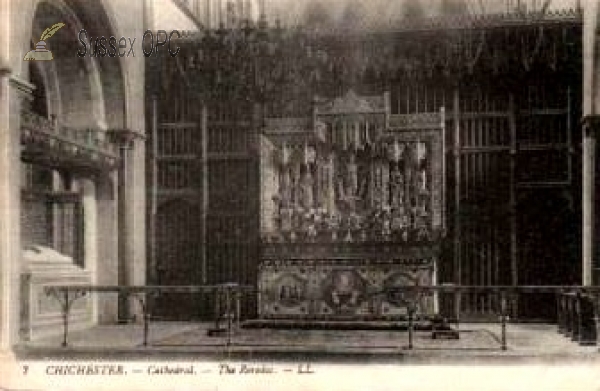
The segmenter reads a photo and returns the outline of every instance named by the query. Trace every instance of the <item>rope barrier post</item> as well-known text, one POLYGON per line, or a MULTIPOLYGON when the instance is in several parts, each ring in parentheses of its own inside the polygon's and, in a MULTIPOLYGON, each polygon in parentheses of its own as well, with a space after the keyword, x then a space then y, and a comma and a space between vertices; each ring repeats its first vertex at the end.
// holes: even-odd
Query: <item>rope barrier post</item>
POLYGON ((241 299, 242 293, 241 288, 238 287, 238 288, 235 293, 235 297, 236 311, 235 315, 236 323, 236 329, 239 331, 241 328, 241 299))
POLYGON ((61 311, 62 309, 63 325, 63 340, 61 346, 66 348, 68 345, 68 332, 69 314, 70 310, 69 295, 69 291, 65 288, 63 291, 64 296, 61 311))
POLYGON ((147 346, 148 344, 148 337, 149 329, 148 320, 149 316, 147 312, 147 299, 138 298, 138 302, 139 301, 142 308, 143 314, 143 346, 147 346))
POLYGON ((573 310, 572 293, 568 292, 564 294, 565 300, 565 317, 566 317, 565 321, 566 325, 565 330, 565 336, 570 338, 573 333, 573 310))
POLYGON ((74 301, 81 297, 85 296, 86 292, 84 288, 75 288, 73 294, 70 296, 70 289, 67 285, 63 287, 47 287, 45 291, 46 295, 54 297, 59 302, 61 309, 63 328, 63 336, 61 344, 62 347, 68 347, 68 341, 69 321, 71 308, 74 301))
POLYGON ((573 302, 574 314, 573 329, 571 337, 571 341, 578 342, 580 337, 581 327, 581 292, 577 291, 574 297, 573 302))
POLYGON ((503 351, 507 350, 507 337, 506 332, 507 310, 507 300, 506 293, 503 289, 500 293, 501 297, 501 334, 501 348, 503 351))
POLYGON ((221 289, 222 288, 218 287, 215 290, 215 305, 214 309, 215 323, 215 330, 219 330, 220 328, 220 307, 221 293, 221 289))
POLYGON ((207 295, 205 290, 201 287, 198 291, 200 298, 200 300, 198 300, 198 307, 199 307, 198 311, 198 315, 201 320, 204 315, 204 311, 206 311, 207 303, 210 303, 209 298, 208 300, 209 295, 207 295))
POLYGON ((139 298, 143 313, 143 323, 144 331, 143 329, 144 334, 143 345, 146 346, 148 345, 149 325, 150 317, 150 313, 149 309, 150 305, 148 299, 148 293, 146 292, 142 292, 143 298, 139 298))
POLYGON ((411 300, 408 305, 408 322, 409 342, 408 349, 413 349, 413 341, 414 325, 414 321, 413 323, 414 317, 415 307, 411 300))
POLYGON ((455 289, 454 294, 455 300, 454 304, 455 316, 455 320, 457 332, 459 331, 460 327, 460 322, 461 302, 462 298, 460 289, 455 289))
POLYGON ((581 293, 580 315, 581 319, 580 324, 580 331, 579 344, 583 346, 593 346, 597 344, 596 312, 595 309, 595 294, 592 292, 584 289, 581 293))
POLYGON ((63 329, 63 336, 61 344, 62 347, 67 347, 69 344, 68 340, 69 332, 69 316, 71 312, 71 308, 76 300, 86 295, 86 287, 82 286, 80 287, 58 286, 49 286, 44 289, 46 296, 51 296, 59 302, 62 319, 63 329))
POLYGON ((232 307, 231 302, 232 296, 231 298, 232 285, 228 284, 227 284, 225 288, 227 290, 225 291, 226 297, 226 305, 227 327, 227 346, 231 346, 232 317, 232 307))
POLYGON ((594 317, 596 332, 596 343, 599 347, 600 345, 600 292, 596 291, 593 295, 594 303, 594 317))
POLYGON ((564 299, 564 295, 562 291, 558 291, 556 296, 557 302, 557 324, 558 328, 557 330, 560 334, 564 333, 565 329, 564 299))
POLYGON ((146 291, 136 292, 132 291, 128 291, 124 289, 119 289, 119 297, 127 297, 133 295, 139 304, 142 311, 143 323, 143 341, 142 343, 145 348, 148 344, 149 324, 150 316, 149 311, 148 294, 146 291))

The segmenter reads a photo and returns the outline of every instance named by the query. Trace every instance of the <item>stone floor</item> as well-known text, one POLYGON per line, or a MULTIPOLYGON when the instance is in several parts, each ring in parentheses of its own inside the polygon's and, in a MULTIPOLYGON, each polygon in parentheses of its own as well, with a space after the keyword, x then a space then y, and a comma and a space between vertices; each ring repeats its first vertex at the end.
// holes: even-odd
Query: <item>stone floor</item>
POLYGON ((17 356, 26 359, 94 357, 99 358, 158 358, 175 356, 201 358, 209 360, 227 358, 281 360, 294 360, 299 357, 325 361, 366 362, 378 361, 391 362, 441 363, 466 362, 476 364, 483 359, 509 363, 523 360, 548 362, 583 361, 600 362, 600 352, 597 346, 580 346, 557 332, 556 325, 534 324, 509 324, 507 328, 507 350, 501 350, 501 329, 499 324, 488 324, 476 323, 460 325, 460 340, 432 339, 429 331, 415 331, 412 350, 408 348, 409 340, 408 331, 372 330, 316 330, 240 329, 233 333, 228 341, 227 335, 208 337, 207 330, 214 325, 207 323, 167 322, 155 322, 150 324, 148 346, 143 346, 143 330, 141 325, 103 325, 80 331, 74 331, 69 334, 69 346, 60 347, 62 335, 24 343, 16 348, 17 356))
POLYGON ((210 337, 206 334, 212 324, 200 323, 154 322, 150 325, 149 346, 142 345, 143 329, 141 325, 97 326, 87 330, 70 332, 68 347, 61 347, 61 336, 23 343, 17 347, 12 358, 0 358, 0 390, 54 391, 175 390, 203 391, 228 390, 330 390, 343 391, 366 390, 449 390, 472 391, 491 390, 600 391, 600 353, 597 346, 580 346, 557 333, 556 325, 528 324, 509 324, 507 329, 508 345, 505 351, 500 348, 500 326, 496 324, 461 324, 460 340, 432 340, 430 331, 415 331, 413 350, 408 348, 408 331, 340 330, 242 329, 233 335, 229 344, 226 336, 210 337), (84 371, 90 368, 109 368, 109 375, 80 376, 76 373, 59 373, 61 367, 84 371), (162 370, 185 370, 180 374, 170 374, 162 370))

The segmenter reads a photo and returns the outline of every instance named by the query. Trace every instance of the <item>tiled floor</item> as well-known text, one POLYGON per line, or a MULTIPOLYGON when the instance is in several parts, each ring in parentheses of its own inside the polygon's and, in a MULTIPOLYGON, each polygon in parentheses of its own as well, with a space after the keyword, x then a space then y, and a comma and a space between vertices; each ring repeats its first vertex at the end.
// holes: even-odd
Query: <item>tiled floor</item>
POLYGON ((154 322, 150 326, 148 347, 142 345, 143 330, 141 325, 104 325, 69 333, 69 347, 60 347, 61 336, 24 343, 16 350, 19 356, 29 358, 92 356, 97 357, 168 357, 172 355, 214 358, 220 355, 243 355, 255 358, 263 357, 280 358, 308 355, 323 359, 376 360, 442 361, 446 362, 470 360, 476 364, 481 358, 500 359, 524 359, 554 361, 571 360, 600 361, 600 353, 597 346, 580 346, 558 333, 555 325, 525 324, 509 324, 507 328, 508 350, 502 351, 500 341, 500 324, 461 324, 460 340, 440 339, 431 339, 431 332, 418 331, 414 334, 413 349, 408 349, 409 340, 407 331, 359 330, 308 330, 242 329, 232 334, 229 345, 227 336, 209 337, 207 331, 211 323, 154 322))

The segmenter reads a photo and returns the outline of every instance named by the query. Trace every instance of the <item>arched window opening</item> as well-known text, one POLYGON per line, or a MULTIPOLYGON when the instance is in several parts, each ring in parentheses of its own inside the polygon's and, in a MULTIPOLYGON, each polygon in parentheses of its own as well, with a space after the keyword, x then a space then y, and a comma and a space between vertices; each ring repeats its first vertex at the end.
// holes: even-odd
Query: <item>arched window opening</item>
MULTIPOLYGON (((74 186, 73 173, 67 168, 58 170, 47 164, 29 160, 25 157, 22 162, 21 169, 22 206, 21 211, 21 240, 24 247, 35 245, 49 247, 72 258, 74 263, 82 267, 84 266, 83 245, 83 214, 81 194, 74 186)), ((32 98, 27 109, 32 113, 43 118, 49 118, 49 112, 47 90, 42 73, 37 64, 29 63, 29 82, 35 86, 32 98)))

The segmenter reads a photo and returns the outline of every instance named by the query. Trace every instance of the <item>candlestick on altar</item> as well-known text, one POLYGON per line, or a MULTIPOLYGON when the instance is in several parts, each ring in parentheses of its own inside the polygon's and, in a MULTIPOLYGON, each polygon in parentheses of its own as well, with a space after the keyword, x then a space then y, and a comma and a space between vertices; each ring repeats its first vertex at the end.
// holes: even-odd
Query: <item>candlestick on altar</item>
POLYGON ((347 127, 345 122, 344 121, 342 128, 342 144, 343 150, 346 150, 347 148, 347 127))
POLYGON ((286 141, 283 142, 282 151, 282 163, 285 167, 288 164, 289 160, 289 152, 288 148, 287 143, 286 141))
POLYGON ((307 142, 305 140, 304 147, 304 164, 308 166, 309 162, 310 164, 309 158, 309 154, 307 142))
POLYGON ((400 156, 401 152, 400 147, 398 140, 394 140, 394 142, 392 146, 392 150, 391 157, 394 163, 398 163, 399 159, 400 161, 400 156))
POLYGON ((327 176, 327 211, 330 215, 335 213, 335 201, 334 178, 335 169, 334 162, 334 156, 332 152, 330 152, 329 156, 327 176))

